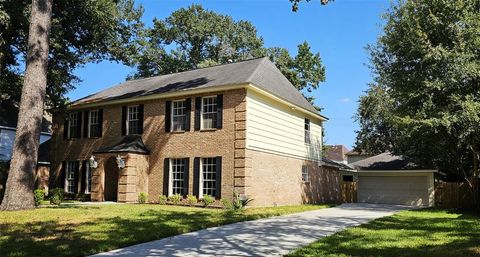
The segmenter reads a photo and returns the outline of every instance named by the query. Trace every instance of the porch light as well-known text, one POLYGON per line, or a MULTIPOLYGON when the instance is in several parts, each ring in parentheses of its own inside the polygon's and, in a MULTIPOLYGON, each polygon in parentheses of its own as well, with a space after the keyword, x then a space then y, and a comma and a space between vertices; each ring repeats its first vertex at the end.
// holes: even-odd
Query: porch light
POLYGON ((90 168, 96 169, 98 167, 98 163, 95 159, 95 156, 93 155, 91 155, 90 159, 89 157, 89 162, 90 168))
POLYGON ((125 162, 123 158, 119 155, 117 155, 116 159, 117 165, 119 169, 123 169, 125 166, 125 162))

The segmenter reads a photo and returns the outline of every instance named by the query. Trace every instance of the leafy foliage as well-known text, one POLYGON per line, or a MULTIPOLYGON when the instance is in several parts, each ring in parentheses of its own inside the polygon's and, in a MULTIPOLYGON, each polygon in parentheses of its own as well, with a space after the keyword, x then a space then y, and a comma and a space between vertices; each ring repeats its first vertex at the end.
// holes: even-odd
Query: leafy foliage
MULTIPOLYGON (((74 70, 89 62, 94 62, 107 59, 129 63, 129 58, 136 50, 136 36, 143 25, 139 20, 143 12, 142 8, 135 8, 133 0, 89 0, 83 1, 66 0, 53 2, 52 26, 50 36, 50 45, 47 81, 47 107, 58 108, 65 104, 65 93, 73 89, 80 79, 73 74, 74 70)), ((0 83, 1 101, 19 103, 23 77, 23 68, 27 50, 27 41, 31 0, 2 0, 0 4, 0 83)))
POLYGON ((180 203, 181 202, 183 198, 182 195, 178 194, 174 194, 170 196, 169 195, 168 199, 170 202, 176 205, 180 203))
POLYGON ((187 8, 179 9, 163 20, 155 19, 153 28, 146 28, 139 40, 139 50, 134 59, 136 66, 136 72, 129 78, 140 78, 172 73, 226 63, 230 61, 240 61, 253 58, 267 56, 271 59, 296 88, 306 94, 308 99, 313 101, 312 97, 307 94, 318 88, 319 84, 325 80, 325 68, 322 63, 319 53, 312 53, 309 44, 305 42, 298 45, 298 54, 293 58, 286 49, 277 47, 269 48, 264 47, 263 37, 258 36, 255 26, 248 21, 241 20, 237 21, 227 15, 222 15, 205 9, 200 5, 193 5, 187 8))
POLYGON ((45 195, 45 191, 42 189, 38 189, 34 190, 34 196, 35 206, 39 206, 42 202, 44 199, 45 195))
POLYGON ((448 174, 451 179, 462 178, 471 183, 475 182, 473 175, 478 176, 479 172, 478 166, 480 151, 480 82, 480 3, 474 0, 439 1, 401 1, 393 6, 385 16, 386 22, 383 35, 379 37, 377 44, 369 47, 375 81, 371 85, 365 96, 361 98, 357 116, 361 127, 357 139, 357 147, 372 152, 380 152, 386 150, 409 157, 423 166, 436 167, 448 174))
POLYGON ((50 202, 51 204, 59 206, 64 200, 64 193, 65 195, 64 189, 60 188, 54 188, 50 190, 49 189, 50 202))
POLYGON ((190 194, 186 196, 186 203, 191 206, 193 206, 197 204, 198 200, 196 196, 190 194))
POLYGON ((206 207, 207 207, 215 202, 215 198, 209 195, 203 195, 202 201, 205 208, 206 207))
POLYGON ((239 211, 244 209, 253 199, 249 198, 245 196, 241 196, 237 191, 234 191, 233 194, 233 198, 232 200, 224 199, 223 198, 222 203, 226 209, 233 211, 239 211))
POLYGON ((168 199, 167 196, 163 195, 159 195, 158 202, 160 205, 164 205, 166 204, 168 199))
MULTIPOLYGON (((298 10, 298 4, 304 0, 289 0, 292 4, 292 10, 293 12, 297 12, 298 10)), ((332 0, 320 0, 320 2, 322 5, 326 5, 327 4, 331 1, 334 1, 332 0)), ((312 0, 305 0, 306 2, 310 2, 312 0)))
POLYGON ((139 192, 138 199, 138 203, 140 204, 144 204, 146 203, 148 199, 148 195, 146 193, 142 192, 140 194, 139 192))

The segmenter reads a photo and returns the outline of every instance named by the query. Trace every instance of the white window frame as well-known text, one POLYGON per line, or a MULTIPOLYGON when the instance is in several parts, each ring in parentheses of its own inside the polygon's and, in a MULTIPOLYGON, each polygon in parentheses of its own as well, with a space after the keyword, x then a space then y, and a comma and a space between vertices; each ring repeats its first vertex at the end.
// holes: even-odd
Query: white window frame
POLYGON ((87 194, 91 194, 92 178, 93 172, 88 161, 86 162, 86 166, 85 173, 86 171, 85 185, 85 189, 84 193, 87 194))
POLYGON ((186 118, 187 111, 188 111, 186 107, 186 99, 182 99, 180 100, 176 100, 171 102, 171 120, 170 125, 171 123, 171 130, 169 131, 178 132, 185 131, 186 122, 185 118, 186 118), (181 122, 180 125, 180 129, 175 129, 175 121, 174 123, 175 117, 180 117, 181 122), (176 109, 183 109, 183 114, 179 115, 174 113, 176 109), (179 104, 177 103, 182 103, 183 106, 181 107, 175 107, 175 104, 179 104))
MULTIPOLYGON (((99 118, 99 110, 97 109, 98 110, 93 110, 89 111, 88 118, 88 137, 90 138, 94 137, 92 135, 91 126, 93 125, 97 125, 101 126, 99 118), (96 113, 96 123, 92 123, 93 113, 96 113)), ((97 137, 96 135, 95 137, 97 137)))
MULTIPOLYGON (((185 179, 186 171, 188 168, 185 164, 185 159, 181 158, 171 158, 169 162, 169 187, 168 196, 170 196, 174 194, 174 182, 177 181, 182 181, 181 194, 181 196, 185 194, 184 190, 185 184, 185 179), (175 179, 174 177, 174 173, 178 171, 175 168, 175 166, 179 166, 184 168, 183 169, 182 179, 175 179), (175 163, 176 161, 181 162, 179 163, 175 163)), ((175 194, 177 193, 179 192, 175 192, 175 194)))
POLYGON ((65 176, 64 191, 67 193, 76 193, 70 190, 70 186, 73 186, 73 190, 75 187, 75 170, 76 162, 74 161, 66 161, 65 164, 66 164, 65 171, 65 176))
POLYGON ((311 144, 311 120, 307 118, 305 118, 304 121, 304 138, 305 144, 311 144))
POLYGON ((205 195, 204 190, 205 190, 204 183, 205 181, 209 181, 212 182, 213 180, 213 187, 208 188, 207 190, 213 191, 216 193, 214 194, 207 194, 214 197, 219 197, 217 196, 216 183, 219 183, 216 179, 216 170, 217 166, 216 159, 215 157, 206 157, 200 159, 200 176, 199 182, 200 180, 199 191, 199 198, 201 198, 205 195), (205 179, 204 166, 204 164, 210 166, 213 171, 212 170, 208 171, 208 173, 213 174, 213 179, 205 179), (205 163, 207 160, 211 160, 213 162, 207 164, 205 163))
POLYGON ((130 122, 137 121, 135 122, 139 123, 139 116, 140 114, 139 109, 139 105, 132 105, 127 107, 126 122, 126 135, 137 135, 138 133, 138 128, 139 124, 137 124, 137 129, 136 133, 130 133, 130 122), (130 119, 130 116, 134 107, 136 111, 136 118, 134 119, 130 119))
POLYGON ((217 101, 217 97, 216 95, 214 96, 210 96, 202 97, 201 100, 201 118, 200 122, 202 131, 203 130, 207 130, 216 129, 216 123, 218 118, 217 115, 217 111, 218 105, 217 101), (209 114, 213 115, 214 119, 213 119, 211 127, 206 127, 204 123, 204 116, 209 114), (204 109, 206 105, 210 105, 213 106, 211 111, 207 112, 206 113, 204 109), (213 103, 207 103, 209 104, 204 103, 208 100, 212 100, 213 103))
MULTIPOLYGON (((72 138, 72 136, 71 129, 74 127, 76 132, 78 130, 79 122, 78 124, 79 118, 79 113, 77 112, 73 112, 68 115, 68 120, 67 137, 68 139, 72 138), (73 126, 73 121, 75 120, 76 123, 75 126, 73 126), (77 118, 75 119, 73 119, 74 115, 77 118)), ((80 135, 77 135, 77 137, 80 137, 80 135)))
POLYGON ((302 179, 302 182, 306 183, 310 182, 309 170, 307 165, 302 165, 301 175, 302 179))

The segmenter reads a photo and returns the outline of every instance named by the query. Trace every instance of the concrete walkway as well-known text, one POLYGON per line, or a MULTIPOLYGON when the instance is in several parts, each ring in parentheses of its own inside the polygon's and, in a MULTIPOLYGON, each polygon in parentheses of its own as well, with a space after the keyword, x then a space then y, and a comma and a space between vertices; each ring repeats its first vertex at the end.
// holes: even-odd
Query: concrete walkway
POLYGON ((388 205, 362 204, 344 204, 337 207, 299 213, 276 217, 238 223, 207 229, 149 242, 94 255, 95 256, 184 256, 192 257, 197 256, 281 256, 295 249, 309 244, 322 237, 330 235, 347 227, 356 226, 378 218, 390 215, 402 210, 410 209, 412 207, 388 205))

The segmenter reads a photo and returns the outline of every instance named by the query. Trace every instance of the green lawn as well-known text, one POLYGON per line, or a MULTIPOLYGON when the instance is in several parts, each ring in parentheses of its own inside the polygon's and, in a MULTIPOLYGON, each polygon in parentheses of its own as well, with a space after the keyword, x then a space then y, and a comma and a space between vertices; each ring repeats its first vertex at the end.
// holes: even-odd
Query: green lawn
POLYGON ((427 209, 427 210, 404 211, 392 216, 379 219, 358 227, 348 229, 320 240, 304 248, 298 250, 288 255, 289 257, 306 256, 315 256, 342 257, 353 256, 376 257, 385 256, 400 257, 407 256, 438 257, 457 257, 480 256, 480 217, 459 213, 451 213, 447 211, 427 209))
POLYGON ((218 209, 207 209, 187 207, 158 205, 120 204, 116 205, 97 205, 89 206, 69 205, 41 208, 29 211, 0 212, 0 256, 82 256, 118 248, 134 244, 162 238, 219 225, 292 213, 313 210, 328 207, 327 205, 309 205, 262 208, 251 208, 239 213, 233 213, 218 209))

